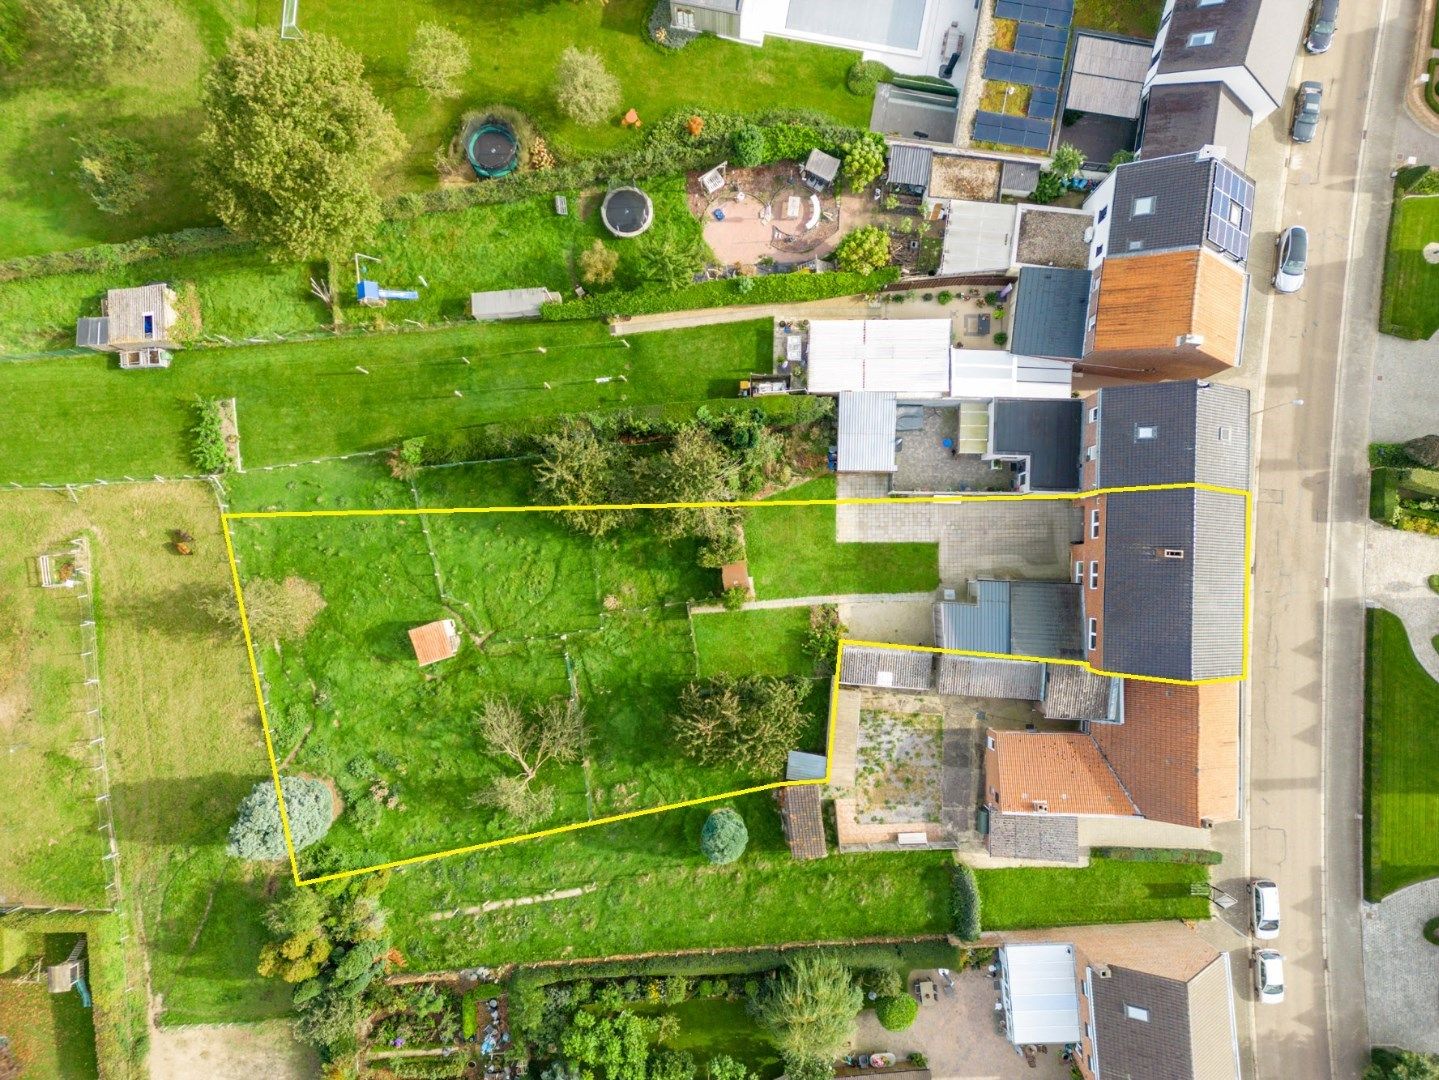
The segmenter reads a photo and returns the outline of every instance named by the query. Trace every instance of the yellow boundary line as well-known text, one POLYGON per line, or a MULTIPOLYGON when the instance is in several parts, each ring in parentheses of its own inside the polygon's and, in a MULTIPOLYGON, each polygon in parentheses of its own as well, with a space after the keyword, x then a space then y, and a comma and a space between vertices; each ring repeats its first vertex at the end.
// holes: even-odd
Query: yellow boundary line
POLYGON ((221 513, 222 532, 254 687, 293 880, 298 885, 313 885, 568 833, 718 801, 785 788, 829 784, 840 688, 839 677, 845 646, 886 648, 891 650, 1080 666, 1097 675, 1176 685, 1201 685, 1239 682, 1248 678, 1253 536, 1252 494, 1244 489, 1197 483, 1177 483, 1093 489, 1087 492, 817 499, 791 499, 658 503, 528 506, 226 512, 221 513), (231 521, 277 519, 411 516, 415 515, 510 514, 542 512, 621 511, 655 509, 761 508, 819 506, 945 504, 949 503, 1078 500, 1102 495, 1172 490, 1192 490, 1243 497, 1245 506, 1242 656, 1240 676, 1187 680, 1106 671, 1079 660, 842 639, 837 646, 826 739, 826 773, 821 779, 783 780, 488 841, 309 878, 300 875, 276 758, 253 639, 248 621, 230 525, 231 521))

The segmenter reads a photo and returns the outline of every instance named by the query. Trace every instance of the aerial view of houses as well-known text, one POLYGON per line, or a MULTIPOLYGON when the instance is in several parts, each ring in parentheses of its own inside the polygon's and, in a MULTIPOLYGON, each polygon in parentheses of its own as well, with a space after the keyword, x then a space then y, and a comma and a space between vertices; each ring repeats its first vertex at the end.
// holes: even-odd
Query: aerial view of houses
POLYGON ((406 1080, 850 1080, 1439 1078, 1439 134, 1439 18, 1431 0, 377 0, 0 0, 0 1080, 406 1080))

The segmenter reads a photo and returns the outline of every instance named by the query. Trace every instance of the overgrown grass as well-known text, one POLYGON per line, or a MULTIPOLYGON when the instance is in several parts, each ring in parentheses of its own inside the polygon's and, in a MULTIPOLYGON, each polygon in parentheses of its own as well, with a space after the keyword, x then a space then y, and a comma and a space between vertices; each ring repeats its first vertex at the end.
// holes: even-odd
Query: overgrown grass
POLYGON ((1367 649, 1365 700, 1365 813, 1364 817, 1365 895, 1373 902, 1405 886, 1439 875, 1439 769, 1439 729, 1433 722, 1439 711, 1439 685, 1418 662, 1401 619, 1388 611, 1373 608, 1366 613, 1367 649))
POLYGON ((558 414, 734 397, 738 380, 772 360, 768 320, 636 336, 627 347, 599 324, 514 324, 389 335, 355 335, 325 341, 184 353, 169 371, 122 372, 100 355, 0 365, 0 483, 66 482, 188 473, 193 399, 236 397, 244 460, 248 468, 392 446, 402 438, 500 422, 518 424, 558 414))
MULTIPOLYGON (((11 1052, 20 1064, 22 1076, 45 1080, 65 1080, 99 1075, 93 1012, 85 1007, 77 992, 50 995, 44 983, 19 983, 0 979, 0 1031, 11 1037, 11 1052)), ((48 965, 63 962, 80 935, 71 933, 28 934, 36 958, 48 965)))
POLYGON ((53 499, 0 499, 0 672, 0 716, 4 716, 5 769, 0 774, 0 893, 13 902, 106 907, 104 853, 95 800, 101 792, 89 748, 80 623, 84 614, 74 589, 38 589, 37 555, 67 551, 82 526, 53 499))
MULTIPOLYGON (((938 585, 938 544, 915 543, 836 543, 836 507, 820 505, 751 512, 745 524, 750 571, 759 598, 923 591, 938 585)), ((825 475, 775 496, 780 499, 835 499, 835 478, 825 475)))
POLYGON ((1075 0, 1074 25, 1078 28, 1087 28, 1146 39, 1153 39, 1157 33, 1164 4, 1159 0, 1075 0))
POLYGON ((1381 295, 1380 330, 1385 333, 1416 340, 1431 338, 1439 328, 1439 264, 1428 263, 1423 254, 1424 247, 1439 237, 1439 196, 1396 196, 1392 214, 1381 295))
POLYGON ((1208 881, 1208 868, 1204 865, 1116 861, 1095 859, 1085 868, 1023 868, 976 871, 982 899, 983 927, 986 931, 1023 929, 1096 923, 1116 923, 1168 919, 1203 919, 1209 917, 1208 895, 1191 896, 1190 885, 1208 881))

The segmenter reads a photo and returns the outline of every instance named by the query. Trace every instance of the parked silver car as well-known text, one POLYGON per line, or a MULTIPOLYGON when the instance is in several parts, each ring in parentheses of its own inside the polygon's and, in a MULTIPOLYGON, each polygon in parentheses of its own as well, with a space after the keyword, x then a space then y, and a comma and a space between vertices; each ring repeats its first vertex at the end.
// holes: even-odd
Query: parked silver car
POLYGON ((1339 0, 1316 0, 1312 9, 1310 29, 1305 44, 1306 51, 1316 54, 1327 52, 1332 45, 1337 26, 1339 0))
POLYGON ((1258 949, 1253 955, 1254 982, 1259 1002, 1263 1004, 1280 1004, 1284 998, 1284 982, 1283 957, 1278 951, 1271 949, 1258 949))
POLYGON ((1262 940, 1272 940, 1278 936, 1280 927, 1279 893, 1276 883, 1267 879, 1257 879, 1248 884, 1251 900, 1251 926, 1255 938, 1262 940))
POLYGON ((1295 143, 1310 143, 1315 137, 1320 119, 1323 88, 1320 83, 1313 81, 1304 81, 1295 93, 1294 114, 1291 129, 1291 138, 1295 143))
POLYGON ((1293 293, 1299 291, 1304 282, 1307 265, 1307 230, 1302 226, 1295 225, 1284 230, 1276 240, 1276 270, 1273 280, 1275 291, 1282 293, 1293 293))

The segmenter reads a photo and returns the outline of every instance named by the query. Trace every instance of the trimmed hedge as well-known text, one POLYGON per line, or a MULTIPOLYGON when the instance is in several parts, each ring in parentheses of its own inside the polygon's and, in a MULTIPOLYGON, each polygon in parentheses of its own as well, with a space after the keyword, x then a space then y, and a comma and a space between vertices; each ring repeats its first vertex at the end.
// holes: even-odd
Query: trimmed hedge
POLYGON ((99 272, 152 259, 180 257, 233 249, 258 251, 254 244, 237 237, 222 227, 188 229, 173 233, 134 239, 126 242, 0 260, 0 282, 64 273, 99 272))
POLYGON ((1439 916, 1436 916, 1426 921, 1423 928, 1423 937, 1433 945, 1439 946, 1439 916))
POLYGON ((593 294, 579 299, 547 303, 542 306, 542 318, 553 321, 640 315, 728 306, 807 302, 841 296, 875 292, 899 279, 898 268, 888 267, 871 274, 796 272, 724 279, 699 283, 676 290, 650 288, 627 292, 609 292, 593 294))
POLYGON ((1090 848, 1091 857, 1117 861, 1170 863, 1200 865, 1218 865, 1223 859, 1222 852, 1205 849, 1107 847, 1090 848))
POLYGON ((911 1027, 918 1015, 918 1006, 914 998, 907 994, 881 998, 875 1002, 874 1011, 879 1022, 887 1031, 901 1031, 911 1027))
MULTIPOLYGON (((1439 58, 1431 58, 1428 62, 1427 69, 1429 78, 1425 85, 1424 94, 1426 103, 1434 113, 1439 113, 1439 85, 1436 85, 1436 80, 1439 80, 1439 58)), ((1436 39, 1439 39, 1439 18, 1436 18, 1436 39)))
POLYGON ((1371 519, 1384 524, 1391 524, 1399 510, 1398 480, 1401 471, 1389 468, 1377 468, 1371 471, 1371 482, 1369 515, 1371 519))
POLYGON ((976 877, 972 868, 966 864, 959 863, 952 869, 951 896, 951 917, 955 935, 964 941, 976 941, 982 932, 981 898, 976 877))

